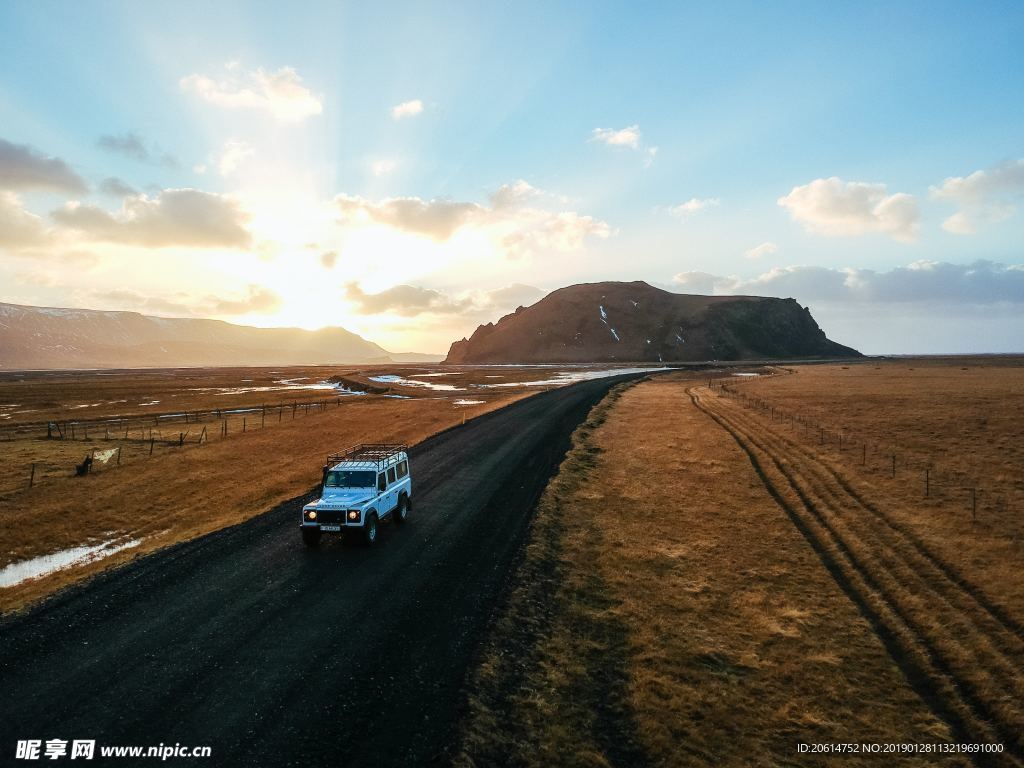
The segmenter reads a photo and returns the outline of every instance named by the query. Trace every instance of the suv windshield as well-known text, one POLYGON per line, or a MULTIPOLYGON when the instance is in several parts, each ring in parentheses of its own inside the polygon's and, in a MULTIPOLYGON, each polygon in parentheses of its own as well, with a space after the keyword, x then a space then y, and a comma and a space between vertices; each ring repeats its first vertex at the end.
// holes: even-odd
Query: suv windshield
POLYGON ((331 470, 327 475, 324 487, 361 488, 371 488, 375 486, 375 472, 367 470, 331 470))

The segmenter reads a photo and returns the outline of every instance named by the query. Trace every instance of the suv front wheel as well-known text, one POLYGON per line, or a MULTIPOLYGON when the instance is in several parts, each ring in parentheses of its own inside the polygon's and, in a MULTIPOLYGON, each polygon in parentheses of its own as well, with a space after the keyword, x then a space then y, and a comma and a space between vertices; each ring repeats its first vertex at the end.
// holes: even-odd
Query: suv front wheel
POLYGON ((378 534, 378 519, 376 513, 371 513, 367 518, 363 527, 363 540, 366 545, 372 545, 376 542, 378 534))

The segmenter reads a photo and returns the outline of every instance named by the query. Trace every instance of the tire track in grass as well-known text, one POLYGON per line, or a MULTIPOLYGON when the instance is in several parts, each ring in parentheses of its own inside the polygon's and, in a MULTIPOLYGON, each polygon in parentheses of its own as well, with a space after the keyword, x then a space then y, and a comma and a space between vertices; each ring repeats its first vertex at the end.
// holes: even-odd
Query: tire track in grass
MULTIPOLYGON (((837 531, 852 548, 867 572, 880 575, 879 587, 891 602, 899 604, 904 615, 914 621, 918 632, 930 638, 946 662, 958 669, 958 678, 966 683, 989 716, 1010 723, 1011 733, 1024 731, 1024 718, 1018 702, 1024 701, 1024 680, 1020 662, 1024 655, 1024 640, 1002 624, 967 592, 961 588, 882 520, 873 518, 870 512, 828 482, 833 476, 816 456, 795 446, 773 430, 766 431, 783 443, 778 454, 788 462, 789 475, 827 504, 822 508, 829 526, 837 531), (786 453, 785 447, 797 449, 786 453)), ((735 422, 756 433, 767 428, 727 401, 716 398, 712 401, 730 413, 735 422)), ((758 446, 767 451, 771 447, 762 442, 758 446)))
MULTIPOLYGON (((829 488, 820 474, 814 475, 817 458, 787 451, 785 444, 768 445, 754 436, 764 429, 729 409, 719 398, 710 397, 702 386, 687 390, 695 405, 730 433, 747 455, 763 483, 815 549, 837 581, 870 620, 915 688, 953 727, 959 741, 1002 742, 1010 754, 973 756, 978 764, 1018 765, 1022 754, 1020 716, 1012 694, 1020 685, 1019 660, 1007 652, 1017 638, 964 589, 934 566, 929 577, 913 580, 914 568, 897 560, 910 549, 898 530, 871 516, 879 528, 867 546, 848 525, 864 507, 840 486, 829 488), (943 616, 966 632, 964 637, 941 638, 912 609, 929 601, 943 608, 943 616), (889 551, 883 557, 872 551, 872 546, 889 551), (984 652, 979 656, 969 644, 977 643, 984 652), (900 578, 912 580, 911 589, 900 578)), ((929 559, 917 556, 917 565, 929 559)))

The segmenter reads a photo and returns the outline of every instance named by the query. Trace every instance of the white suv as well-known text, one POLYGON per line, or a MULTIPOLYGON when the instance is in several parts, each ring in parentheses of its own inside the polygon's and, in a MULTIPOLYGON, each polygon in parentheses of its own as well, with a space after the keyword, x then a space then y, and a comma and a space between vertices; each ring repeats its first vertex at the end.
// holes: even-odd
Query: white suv
POLYGON ((405 523, 412 508, 411 495, 411 474, 406 445, 360 444, 340 454, 331 454, 324 468, 321 498, 304 506, 300 523, 303 541, 309 547, 316 547, 323 533, 360 532, 367 545, 376 542, 379 522, 389 518, 400 524, 405 523))

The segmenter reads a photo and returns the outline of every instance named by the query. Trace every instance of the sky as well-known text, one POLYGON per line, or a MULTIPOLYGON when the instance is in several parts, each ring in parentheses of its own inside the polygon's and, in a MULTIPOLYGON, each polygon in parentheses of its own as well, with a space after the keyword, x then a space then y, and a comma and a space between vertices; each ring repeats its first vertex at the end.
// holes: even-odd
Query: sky
POLYGON ((441 352, 474 329, 567 284, 638 279, 674 292, 792 296, 810 309, 831 338, 871 353, 1024 352, 1024 5, 1017 2, 905 3, 247 3, 7 2, 0 11, 0 302, 204 317, 257 326, 345 327, 393 351, 441 352))

